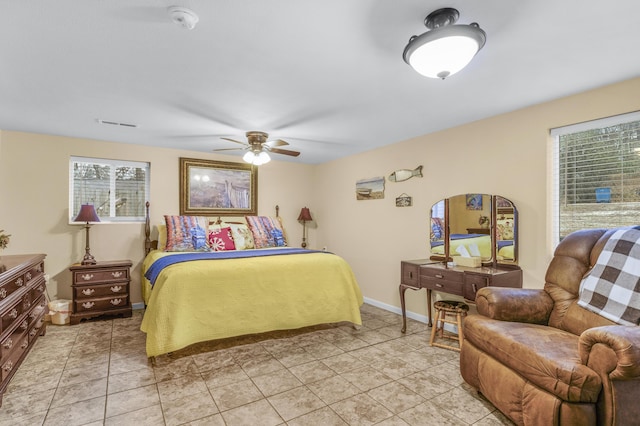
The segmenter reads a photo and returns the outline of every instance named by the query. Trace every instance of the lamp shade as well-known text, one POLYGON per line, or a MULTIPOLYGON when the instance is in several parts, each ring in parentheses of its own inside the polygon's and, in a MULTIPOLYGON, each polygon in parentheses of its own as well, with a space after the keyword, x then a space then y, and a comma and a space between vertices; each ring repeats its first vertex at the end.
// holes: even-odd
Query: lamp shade
POLYGON ((81 207, 79 212, 77 216, 74 220, 76 222, 101 222, 95 210, 94 205, 90 204, 83 204, 81 207))
POLYGON ((312 221, 312 218, 309 210, 307 207, 303 207, 301 210, 301 211, 297 220, 300 221, 312 221))
POLYGON ((484 45, 486 41, 486 34, 476 22, 469 25, 452 25, 457 21, 459 14, 456 9, 445 8, 434 11, 425 20, 425 24, 430 30, 418 36, 413 36, 405 48, 403 55, 404 60, 419 73, 427 77, 443 79, 458 72, 467 65, 484 45))

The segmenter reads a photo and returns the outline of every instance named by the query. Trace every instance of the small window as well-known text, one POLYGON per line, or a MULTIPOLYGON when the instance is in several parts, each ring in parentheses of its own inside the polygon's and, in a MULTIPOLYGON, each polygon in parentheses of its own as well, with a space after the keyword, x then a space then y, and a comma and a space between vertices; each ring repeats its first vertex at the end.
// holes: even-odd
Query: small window
POLYGON ((150 163, 92 158, 72 157, 70 161, 70 199, 69 204, 70 222, 76 217, 82 204, 93 204, 101 222, 134 222, 145 221, 145 204, 149 197, 150 163))
POLYGON ((551 134, 555 140, 553 160, 554 164, 553 178, 554 182, 554 213, 553 224, 556 243, 570 233, 580 229, 607 228, 640 224, 640 112, 637 112, 578 124, 552 130, 551 134))

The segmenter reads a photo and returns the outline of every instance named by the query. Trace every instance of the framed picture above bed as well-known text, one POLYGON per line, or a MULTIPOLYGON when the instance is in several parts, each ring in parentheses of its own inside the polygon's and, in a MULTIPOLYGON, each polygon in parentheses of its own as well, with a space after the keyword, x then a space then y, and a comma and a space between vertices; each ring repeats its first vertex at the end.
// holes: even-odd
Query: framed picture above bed
POLYGON ((222 216, 257 215, 257 193, 258 189, 257 182, 258 168, 247 163, 237 163, 187 158, 180 158, 180 215, 222 216))

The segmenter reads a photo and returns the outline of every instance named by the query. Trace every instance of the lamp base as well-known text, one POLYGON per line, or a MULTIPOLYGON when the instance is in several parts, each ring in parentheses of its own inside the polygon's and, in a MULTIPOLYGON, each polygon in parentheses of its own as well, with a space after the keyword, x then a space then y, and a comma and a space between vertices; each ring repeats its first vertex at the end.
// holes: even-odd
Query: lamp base
POLYGON ((81 262, 82 265, 93 265, 97 264, 97 262, 93 256, 89 253, 86 253, 82 261, 81 262))

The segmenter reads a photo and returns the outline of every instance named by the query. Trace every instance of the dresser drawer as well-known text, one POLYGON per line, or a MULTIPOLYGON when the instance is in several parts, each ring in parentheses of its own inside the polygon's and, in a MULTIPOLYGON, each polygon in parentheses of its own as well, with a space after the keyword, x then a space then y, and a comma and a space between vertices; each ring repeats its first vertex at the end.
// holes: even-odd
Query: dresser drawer
POLYGON ((74 313, 79 313, 95 311, 105 311, 111 309, 118 309, 129 305, 128 295, 121 295, 123 296, 77 300, 74 301, 74 313))
POLYGON ((126 296, 129 292, 128 287, 128 282, 120 283, 101 284, 91 285, 85 285, 73 287, 74 295, 74 299, 82 299, 122 295, 126 296))
POLYGON ((10 305, 0 313, 0 320, 2 328, 3 333, 12 326, 12 325, 23 312, 24 302, 22 298, 16 300, 10 305))
POLYGON ((73 284, 91 284, 98 283, 113 282, 117 280, 122 281, 129 281, 129 267, 113 267, 115 268, 103 269, 98 269, 94 270, 88 269, 80 271, 74 271, 73 276, 73 284))
MULTIPOLYGON (((12 349, 7 352, 7 356, 2 355, 2 365, 0 366, 1 370, 2 381, 4 381, 12 374, 14 370, 18 368, 18 362, 24 353, 28 346, 28 341, 25 334, 17 336, 17 341, 12 342, 12 349)), ((6 339, 2 342, 5 344, 7 343, 6 339)), ((4 344, 2 347, 4 348, 4 344)))
POLYGON ((40 277, 39 279, 32 283, 32 287, 30 291, 30 296, 33 301, 37 300, 41 295, 44 295, 46 288, 44 277, 40 277))
POLYGON ((419 280, 419 265, 405 262, 401 262, 401 283, 410 286, 418 288, 420 287, 419 280))
POLYGON ((28 344, 26 337, 28 326, 28 321, 24 318, 18 326, 19 327, 14 327, 8 335, 0 341, 0 355, 2 360, 8 359, 16 350, 24 350, 28 344))
POLYGON ((422 267, 420 270, 420 282, 422 287, 433 290, 458 295, 463 295, 464 274, 460 271, 450 270, 442 268, 430 267, 422 267))

